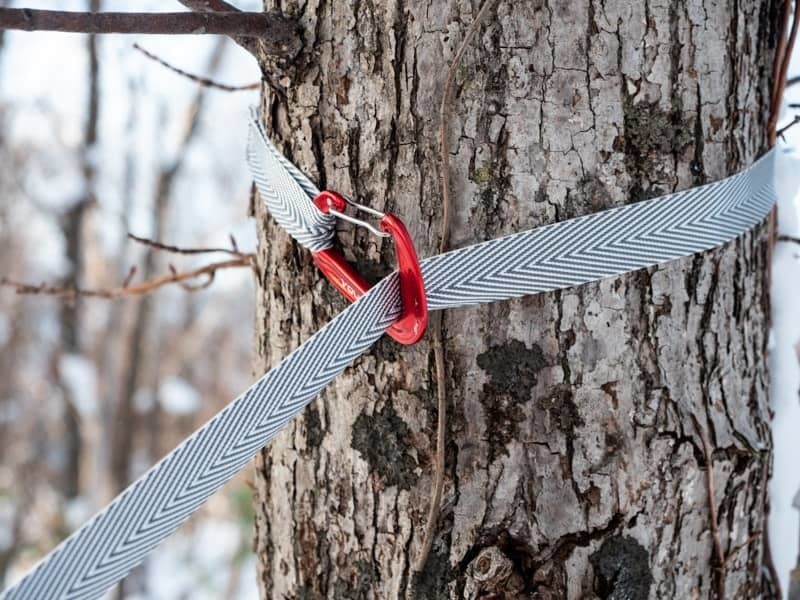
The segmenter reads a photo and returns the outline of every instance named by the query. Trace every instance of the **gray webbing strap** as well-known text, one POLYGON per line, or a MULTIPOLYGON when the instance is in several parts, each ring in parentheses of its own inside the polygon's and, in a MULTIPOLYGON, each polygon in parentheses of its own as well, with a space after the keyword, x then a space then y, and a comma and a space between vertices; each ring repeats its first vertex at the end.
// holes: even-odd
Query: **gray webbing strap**
MULTIPOLYGON (((5 600, 89 600, 97 598, 122 578, 209 497, 244 466, 275 434, 356 358, 369 348, 400 313, 397 275, 388 276, 299 347, 129 487, 96 516, 44 558, 27 576, 0 596, 5 600)), ((431 311, 494 301, 578 285, 707 250, 729 241, 761 222, 776 200, 773 185, 774 149, 743 172, 710 185, 500 238, 429 258, 421 262, 431 311)), ((260 190, 265 184, 275 197, 264 200, 271 206, 278 206, 289 226, 313 245, 318 244, 316 217, 296 203, 313 194, 313 184, 290 180, 298 170, 271 150, 256 155, 251 147, 250 158, 272 156, 254 170, 260 190)))
POLYGON ((248 163, 260 196, 275 220, 297 241, 313 252, 332 247, 335 230, 335 217, 322 212, 313 205, 312 200, 319 192, 316 186, 294 165, 283 156, 268 138, 261 124, 256 110, 252 109, 247 148, 248 163))

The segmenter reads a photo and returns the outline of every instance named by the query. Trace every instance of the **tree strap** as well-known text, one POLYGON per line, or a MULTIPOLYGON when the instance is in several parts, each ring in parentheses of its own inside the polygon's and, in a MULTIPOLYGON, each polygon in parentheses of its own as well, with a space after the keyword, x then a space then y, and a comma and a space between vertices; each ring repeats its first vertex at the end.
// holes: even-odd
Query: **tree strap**
MULTIPOLYGON (((370 289, 126 489, 105 508, 40 561, 23 579, 0 595, 3 600, 90 600, 102 596, 233 476, 333 379, 380 338, 401 312, 398 276, 395 272, 370 289)), ((730 241, 762 222, 776 200, 773 182, 774 148, 741 173, 708 185, 518 233, 421 260, 429 310, 437 310, 491 302, 580 285, 705 251, 730 241)), ((331 247, 335 220, 312 206, 318 189, 270 143, 256 117, 251 125, 248 158, 261 197, 277 220, 299 242, 314 251, 331 247)))

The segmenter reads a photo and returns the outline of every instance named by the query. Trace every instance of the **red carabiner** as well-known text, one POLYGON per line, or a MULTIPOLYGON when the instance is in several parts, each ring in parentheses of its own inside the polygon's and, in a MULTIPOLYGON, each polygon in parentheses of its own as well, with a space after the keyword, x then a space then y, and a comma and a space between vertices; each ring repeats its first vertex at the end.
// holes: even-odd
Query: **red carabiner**
MULTIPOLYGON (((400 291, 402 302, 402 313, 398 320, 386 331, 394 340, 407 345, 415 343, 424 335, 427 324, 427 303, 420 265, 410 236, 402 221, 393 215, 381 213, 360 205, 354 205, 361 209, 380 217, 380 228, 383 234, 365 222, 355 219, 344 214, 348 201, 336 192, 326 190, 319 193, 312 201, 320 210, 366 227, 379 235, 390 235, 395 242, 400 280, 400 291)), ((332 284, 350 301, 354 301, 367 292, 371 285, 363 279, 345 259, 341 252, 334 248, 312 253, 314 262, 332 284)))

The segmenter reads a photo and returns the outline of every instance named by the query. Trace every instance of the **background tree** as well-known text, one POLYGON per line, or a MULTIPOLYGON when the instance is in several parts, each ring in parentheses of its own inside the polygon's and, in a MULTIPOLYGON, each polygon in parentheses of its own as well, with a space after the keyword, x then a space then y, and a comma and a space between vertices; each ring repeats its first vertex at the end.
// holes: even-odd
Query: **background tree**
MULTIPOLYGON (((462 597, 611 598, 758 597, 770 589, 765 536, 771 449, 766 375, 768 240, 764 226, 721 249, 580 288, 445 313, 443 322, 448 418, 443 509, 425 567, 416 577, 413 566, 423 541, 435 459, 436 379, 430 338, 409 349, 384 339, 343 375, 265 450, 257 463, 256 542, 264 598, 458 598, 462 597)), ((754 0, 729 3, 689 0, 666 3, 497 1, 457 70, 455 98, 449 107, 450 182, 453 202, 452 246, 459 246, 724 178, 751 162, 766 149, 772 69, 779 20, 776 3, 754 0)), ((478 1, 418 2, 287 2, 279 7, 301 22, 305 47, 296 60, 281 64, 263 53, 259 59, 267 81, 262 108, 269 132, 286 153, 319 183, 404 218, 423 256, 437 252, 442 211, 437 131, 445 72, 479 7, 478 1)), ((346 306, 301 251, 255 202, 260 233, 256 371, 268 368, 346 306)), ((361 231, 344 227, 339 239, 363 272, 379 275, 393 268, 393 248, 361 231)))
MULTIPOLYGON (((104 291, 115 288, 124 296, 143 283, 238 257, 202 253, 184 256, 125 237, 128 232, 190 248, 231 247, 230 234, 245 248, 254 246, 254 228, 246 213, 249 184, 244 155, 247 106, 258 99, 255 93, 234 96, 192 84, 150 61, 132 47, 135 41, 182 65, 213 76, 218 68, 229 81, 258 79, 255 61, 224 38, 94 36, 4 32, 0 47, 0 339, 0 590, 4 589, 126 485, 250 383, 252 330, 233 325, 253 311, 251 271, 242 251, 243 268, 218 274, 213 287, 197 294, 145 285, 152 293, 111 302, 72 293, 72 285, 104 291), (17 295, 6 279, 58 287, 63 298, 17 295), (219 132, 218 123, 235 120, 240 126, 219 132), (207 356, 201 348, 214 346, 221 356, 207 356)), ((250 492, 245 471, 117 589, 117 595, 167 598, 189 593, 194 597, 250 598, 255 594, 250 492), (216 540, 212 549, 199 541, 210 535, 216 540)), ((71 0, 58 8, 89 11, 97 0, 71 0)), ((164 8, 157 0, 134 0, 129 9, 164 8)), ((204 276, 182 282, 202 288, 208 283, 204 276)), ((119 1, 98 8, 124 8, 119 1)))

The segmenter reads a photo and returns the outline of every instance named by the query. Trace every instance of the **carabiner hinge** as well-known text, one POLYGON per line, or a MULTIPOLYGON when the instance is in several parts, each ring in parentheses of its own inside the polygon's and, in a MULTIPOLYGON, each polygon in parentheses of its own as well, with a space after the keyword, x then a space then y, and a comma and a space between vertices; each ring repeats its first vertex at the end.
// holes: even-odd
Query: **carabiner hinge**
MULTIPOLYGON (((382 237, 392 237, 395 243, 400 281, 400 289, 402 308, 401 317, 386 331, 392 338, 403 344, 413 344, 421 339, 427 326, 427 303, 420 265, 412 240, 403 222, 392 214, 386 214, 348 200, 336 192, 327 190, 320 192, 312 201, 321 211, 338 217, 363 227, 382 237), (358 209, 380 218, 380 230, 365 221, 346 215, 345 211, 348 204, 358 209)), ((325 275, 328 280, 350 301, 354 301, 368 290, 372 286, 358 274, 339 251, 333 248, 311 253, 315 263, 325 275)))

